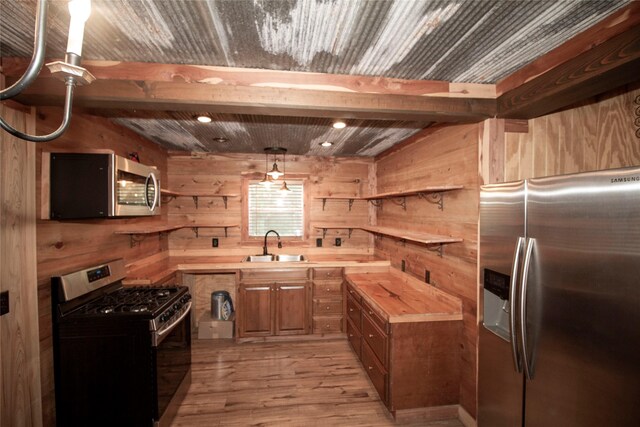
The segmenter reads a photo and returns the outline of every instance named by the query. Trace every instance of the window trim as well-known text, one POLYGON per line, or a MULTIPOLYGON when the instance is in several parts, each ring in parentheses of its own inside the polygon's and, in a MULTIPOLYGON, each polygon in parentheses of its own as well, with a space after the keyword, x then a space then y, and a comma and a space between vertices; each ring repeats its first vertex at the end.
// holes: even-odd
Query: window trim
MULTIPOLYGON (((303 233, 301 237, 289 236, 283 236, 281 240, 295 246, 302 246, 307 243, 310 235, 310 215, 309 176, 305 174, 291 174, 287 173, 287 181, 297 182, 301 182, 303 186, 303 233)), ((242 177, 242 210, 241 215, 242 219, 241 226, 241 244, 249 246, 262 246, 264 237, 256 236, 249 236, 248 193, 249 183, 258 182, 262 179, 263 175, 251 174, 242 177)))

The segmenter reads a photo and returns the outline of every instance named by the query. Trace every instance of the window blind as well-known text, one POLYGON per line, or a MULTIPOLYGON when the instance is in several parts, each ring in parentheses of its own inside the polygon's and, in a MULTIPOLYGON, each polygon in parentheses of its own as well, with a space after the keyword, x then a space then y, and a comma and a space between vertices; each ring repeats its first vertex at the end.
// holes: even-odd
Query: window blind
POLYGON ((248 185, 248 228, 249 236, 263 236, 269 230, 276 230, 281 236, 296 237, 302 237, 304 228, 303 187, 302 182, 286 182, 290 192, 279 192, 279 183, 267 187, 256 182, 248 185))

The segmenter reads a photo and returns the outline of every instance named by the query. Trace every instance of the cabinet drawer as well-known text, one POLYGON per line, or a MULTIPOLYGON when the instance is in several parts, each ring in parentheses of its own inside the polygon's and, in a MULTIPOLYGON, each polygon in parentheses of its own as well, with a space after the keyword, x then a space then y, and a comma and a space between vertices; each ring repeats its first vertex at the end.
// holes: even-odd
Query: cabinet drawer
POLYGON ((362 308, 363 312, 367 314, 373 321, 383 332, 388 333, 388 326, 387 321, 378 314, 365 299, 362 302, 362 308))
POLYGON ((347 323, 347 337, 352 348, 357 355, 360 360, 362 360, 362 355, 361 351, 362 345, 361 340, 361 336, 360 332, 356 329, 349 318, 346 323, 347 323))
POLYGON ((328 297, 342 300, 342 281, 314 281, 313 286, 313 296, 316 298, 328 297))
MULTIPOLYGON (((386 384, 387 380, 387 374, 384 368, 379 363, 376 357, 366 342, 362 341, 362 356, 361 358, 363 366, 380 397, 383 402, 387 404, 386 384)), ((419 381, 418 377, 415 381, 419 381)))
POLYGON ((342 279, 343 275, 343 268, 339 267, 333 268, 312 268, 313 274, 313 278, 317 280, 338 279, 342 279))
POLYGON ((337 333, 342 332, 342 316, 336 317, 318 317, 314 316, 313 321, 313 333, 337 333))
POLYGON ((359 303, 361 302, 361 297, 360 295, 351 284, 347 282, 346 285, 346 291, 347 295, 351 296, 353 299, 359 303))
POLYGON ((294 280, 304 280, 308 278, 308 269, 302 268, 290 268, 286 269, 252 269, 240 270, 240 280, 243 281, 247 280, 252 281, 267 281, 272 282, 294 280))
POLYGON ((347 302, 346 306, 347 316, 353 323, 356 328, 360 331, 361 329, 361 308, 359 304, 352 298, 348 294, 347 298, 347 302))
POLYGON ((343 304, 341 300, 314 300, 313 305, 313 316, 334 315, 341 315, 343 308, 343 304))
POLYGON ((373 322, 366 314, 362 316, 362 334, 364 341, 368 344, 375 354, 382 365, 382 366, 387 367, 387 337, 373 322))

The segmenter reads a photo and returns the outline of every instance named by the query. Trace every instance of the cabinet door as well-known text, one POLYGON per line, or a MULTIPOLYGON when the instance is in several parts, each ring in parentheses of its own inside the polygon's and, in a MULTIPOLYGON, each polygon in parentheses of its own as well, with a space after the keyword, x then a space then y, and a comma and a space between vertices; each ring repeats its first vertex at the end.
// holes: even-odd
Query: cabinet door
POLYGON ((306 282, 292 283, 283 284, 276 284, 276 335, 285 335, 308 334, 310 322, 310 295, 309 286, 306 282))
POLYGON ((254 336, 266 336, 273 335, 273 316, 272 285, 268 284, 246 284, 240 286, 240 300, 238 304, 238 308, 240 313, 240 319, 239 332, 241 337, 254 336))

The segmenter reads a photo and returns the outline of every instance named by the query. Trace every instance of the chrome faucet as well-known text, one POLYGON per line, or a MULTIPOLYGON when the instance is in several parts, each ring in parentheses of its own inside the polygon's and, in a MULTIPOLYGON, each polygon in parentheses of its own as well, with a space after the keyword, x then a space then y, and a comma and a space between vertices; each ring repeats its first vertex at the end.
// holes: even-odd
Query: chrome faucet
POLYGON ((267 245, 267 236, 271 233, 275 233, 278 239, 278 248, 282 248, 282 244, 278 232, 274 230, 270 230, 265 233, 263 251, 263 255, 270 255, 268 254, 267 245))

